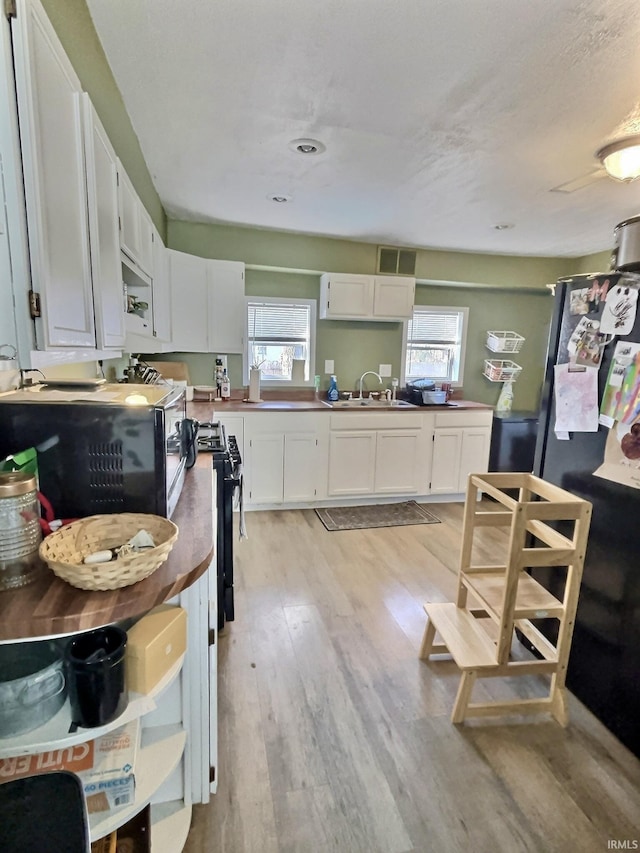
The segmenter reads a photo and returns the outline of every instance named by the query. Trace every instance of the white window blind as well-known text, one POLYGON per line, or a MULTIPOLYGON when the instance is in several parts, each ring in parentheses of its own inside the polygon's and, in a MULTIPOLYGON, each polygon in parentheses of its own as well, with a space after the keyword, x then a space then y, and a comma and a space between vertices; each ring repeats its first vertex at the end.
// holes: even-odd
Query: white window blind
POLYGON ((416 306, 412 317, 406 324, 404 371, 404 379, 427 378, 437 381, 448 381, 459 385, 462 381, 466 327, 468 308, 448 308, 432 306, 416 306))
POLYGON ((247 298, 245 367, 245 381, 248 381, 248 366, 260 365, 263 383, 278 383, 287 382, 302 385, 309 384, 314 373, 315 357, 315 341, 316 303, 313 299, 295 301, 277 297, 247 298), (300 362, 304 362, 303 377, 300 372, 300 362), (297 362, 296 374, 294 378, 293 368, 297 362))
POLYGON ((308 342, 310 325, 310 307, 306 305, 299 305, 293 304, 285 305, 250 302, 248 306, 248 324, 249 336, 252 341, 268 343, 285 343, 308 342))
POLYGON ((461 316, 459 311, 454 312, 440 313, 431 310, 427 312, 415 312, 409 323, 408 334, 408 341, 415 344, 426 343, 435 344, 460 343, 461 316))

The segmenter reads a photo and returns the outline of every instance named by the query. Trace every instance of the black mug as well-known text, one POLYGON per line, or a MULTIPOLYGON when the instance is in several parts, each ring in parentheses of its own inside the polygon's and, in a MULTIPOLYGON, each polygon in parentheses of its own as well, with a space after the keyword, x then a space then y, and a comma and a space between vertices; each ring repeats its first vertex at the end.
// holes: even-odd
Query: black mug
POLYGON ((124 711, 128 703, 125 673, 125 654, 127 635, 125 631, 115 626, 107 626, 81 634, 70 641, 66 649, 65 658, 73 723, 84 728, 102 726, 112 721, 124 711))

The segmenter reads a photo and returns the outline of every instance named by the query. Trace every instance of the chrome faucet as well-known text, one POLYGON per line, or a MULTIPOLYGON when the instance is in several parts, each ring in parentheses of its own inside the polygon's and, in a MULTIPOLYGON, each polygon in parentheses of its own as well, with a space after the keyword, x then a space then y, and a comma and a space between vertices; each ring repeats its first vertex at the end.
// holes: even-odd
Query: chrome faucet
POLYGON ((363 381, 365 376, 370 374, 376 376, 381 385, 383 382, 382 378, 377 372, 373 371, 367 371, 360 376, 359 385, 359 399, 363 401, 363 381))

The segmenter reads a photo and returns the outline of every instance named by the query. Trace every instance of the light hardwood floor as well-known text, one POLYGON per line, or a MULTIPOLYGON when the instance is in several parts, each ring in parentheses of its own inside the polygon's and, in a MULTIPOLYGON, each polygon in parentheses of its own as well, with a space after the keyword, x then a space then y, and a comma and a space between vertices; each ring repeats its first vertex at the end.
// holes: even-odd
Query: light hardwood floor
MULTIPOLYGON (((185 853, 291 853, 409 853, 482 853, 492 851, 548 851, 594 853, 612 848, 611 841, 640 842, 640 763, 572 696, 567 730, 547 718, 473 721, 457 728, 449 719, 459 675, 451 661, 421 662, 417 657, 425 621, 422 602, 454 599, 462 517, 462 504, 431 505, 443 523, 356 531, 327 532, 312 510, 260 512, 248 514, 249 539, 236 547, 236 621, 227 626, 219 641, 219 788, 210 805, 196 806, 185 853)), ((474 696, 511 697, 514 690, 536 696, 542 685, 522 679, 480 681, 474 696)), ((488 557, 501 544, 503 533, 487 528, 479 547, 488 557)))

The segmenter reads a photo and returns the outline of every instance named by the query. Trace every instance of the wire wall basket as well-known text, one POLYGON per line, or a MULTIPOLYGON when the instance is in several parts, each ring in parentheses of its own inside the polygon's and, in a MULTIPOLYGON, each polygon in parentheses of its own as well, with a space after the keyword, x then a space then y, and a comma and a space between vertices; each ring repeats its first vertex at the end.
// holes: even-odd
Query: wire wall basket
POLYGON ((524 337, 512 331, 487 331, 486 347, 493 352, 514 353, 519 352, 525 340, 524 337))
POLYGON ((483 374, 488 380, 496 382, 515 381, 523 368, 514 362, 509 360, 496 360, 488 359, 484 361, 484 369, 483 374))

